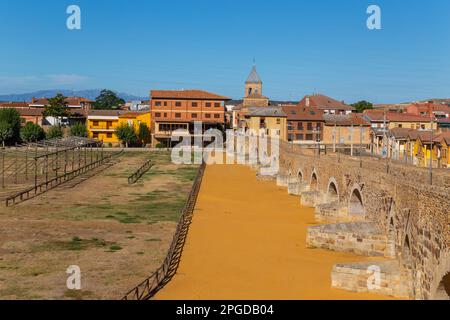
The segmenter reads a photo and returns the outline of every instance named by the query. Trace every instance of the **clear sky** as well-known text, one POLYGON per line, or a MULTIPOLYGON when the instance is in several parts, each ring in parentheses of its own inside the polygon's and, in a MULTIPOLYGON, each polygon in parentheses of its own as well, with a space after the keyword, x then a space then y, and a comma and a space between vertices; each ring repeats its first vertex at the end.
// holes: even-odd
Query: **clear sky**
POLYGON ((264 94, 275 100, 299 100, 303 95, 319 92, 347 102, 365 99, 376 103, 399 102, 436 97, 450 97, 450 1, 446 0, 307 0, 284 1, 260 0, 144 0, 0 0, 0 94, 20 93, 44 89, 82 89, 107 88, 147 97, 149 89, 203 89, 240 99, 244 93, 243 85, 255 58, 258 71, 264 82, 264 94), (81 10, 82 30, 71 31, 66 28, 66 8, 72 4, 80 5, 81 10), (372 4, 379 5, 382 11, 382 30, 370 30, 366 27, 367 7, 372 4))

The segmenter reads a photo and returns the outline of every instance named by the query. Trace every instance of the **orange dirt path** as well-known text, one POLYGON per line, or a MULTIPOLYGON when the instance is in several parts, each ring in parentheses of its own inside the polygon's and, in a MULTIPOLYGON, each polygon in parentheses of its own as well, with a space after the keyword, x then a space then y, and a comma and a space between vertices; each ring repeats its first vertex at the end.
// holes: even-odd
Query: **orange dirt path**
POLYGON ((313 209, 301 207, 299 197, 289 196, 285 188, 278 188, 274 182, 265 182, 257 181, 255 172, 244 166, 230 165, 215 165, 207 167, 190 229, 178 271, 169 284, 157 294, 156 299, 205 299, 209 300, 224 299, 277 299, 390 299, 384 296, 348 292, 331 288, 331 271, 334 263, 362 261, 371 259, 350 254, 307 248, 306 241, 306 226, 315 224, 313 209))

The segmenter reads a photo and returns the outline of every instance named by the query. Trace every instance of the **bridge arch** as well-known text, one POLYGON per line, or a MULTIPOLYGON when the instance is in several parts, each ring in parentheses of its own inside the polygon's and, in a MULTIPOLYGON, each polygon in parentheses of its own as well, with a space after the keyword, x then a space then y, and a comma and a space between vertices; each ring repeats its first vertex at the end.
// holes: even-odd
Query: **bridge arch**
POLYGON ((317 173, 315 169, 313 169, 313 171, 311 175, 310 186, 311 190, 318 190, 318 185, 319 187, 318 181, 318 177, 317 173))
POLYGON ((327 199, 330 201, 340 201, 340 196, 339 191, 338 184, 335 178, 333 177, 329 179, 327 190, 327 199))
POLYGON ((434 293, 431 299, 440 300, 450 300, 450 251, 448 251, 441 255, 440 262, 435 277, 433 285, 434 293))
POLYGON ((365 210, 363 197, 361 187, 357 184, 355 184, 351 190, 352 190, 349 197, 348 205, 348 209, 349 215, 365 216, 365 210))
POLYGON ((413 262, 411 250, 411 245, 410 236, 407 234, 404 239, 402 248, 401 253, 402 253, 401 256, 403 264, 407 269, 412 269, 413 265, 413 262))
POLYGON ((300 168, 297 172, 297 177, 301 183, 302 181, 303 183, 304 177, 303 170, 300 168))

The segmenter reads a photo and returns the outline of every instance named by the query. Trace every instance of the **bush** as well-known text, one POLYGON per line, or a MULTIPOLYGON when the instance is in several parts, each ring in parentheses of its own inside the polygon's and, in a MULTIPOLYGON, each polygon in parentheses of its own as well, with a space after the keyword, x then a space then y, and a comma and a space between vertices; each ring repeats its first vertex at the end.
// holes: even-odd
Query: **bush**
POLYGON ((64 135, 62 128, 59 126, 51 126, 46 135, 47 140, 59 138, 62 138, 64 135))
POLYGON ((88 131, 86 125, 82 123, 77 123, 70 127, 70 134, 71 136, 80 137, 87 137, 88 135, 88 131))
POLYGON ((0 109, 0 140, 3 144, 3 145, 7 144, 11 145, 20 142, 20 136, 21 120, 19 112, 15 109, 10 108, 0 109))
POLYGON ((28 122, 21 130, 21 137, 23 141, 30 143, 30 142, 34 142, 45 139, 45 131, 38 125, 31 122, 28 122))

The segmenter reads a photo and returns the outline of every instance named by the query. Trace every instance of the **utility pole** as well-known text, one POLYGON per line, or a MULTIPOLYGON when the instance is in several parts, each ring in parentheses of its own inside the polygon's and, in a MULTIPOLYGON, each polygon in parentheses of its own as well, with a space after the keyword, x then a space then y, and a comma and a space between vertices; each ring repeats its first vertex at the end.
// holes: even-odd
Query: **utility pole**
POLYGON ((353 122, 351 123, 350 134, 350 149, 351 147, 350 154, 352 158, 354 156, 353 145, 353 122))
POLYGON ((429 102, 430 122, 430 150, 429 169, 429 182, 431 186, 433 183, 433 130, 434 122, 432 108, 431 103, 429 102))
POLYGON ((337 132, 336 128, 337 130, 337 126, 336 119, 334 124, 333 145, 333 152, 336 153, 336 140, 337 132))

